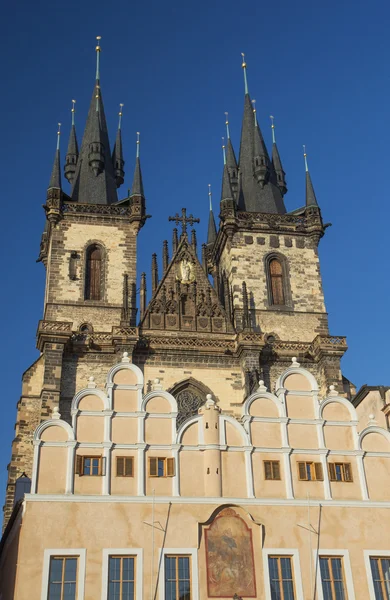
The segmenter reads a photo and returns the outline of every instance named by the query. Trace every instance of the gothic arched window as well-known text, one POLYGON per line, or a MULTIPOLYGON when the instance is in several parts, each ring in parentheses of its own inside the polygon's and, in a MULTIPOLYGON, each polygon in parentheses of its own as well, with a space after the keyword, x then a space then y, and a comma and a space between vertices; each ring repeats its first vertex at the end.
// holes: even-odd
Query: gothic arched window
POLYGON ((275 305, 285 305, 285 300, 283 286, 283 274, 282 265, 278 259, 273 258, 269 264, 271 286, 272 304, 275 305))
POLYGON ((268 303, 270 307, 280 307, 290 309, 292 308, 292 302, 289 284, 288 269, 287 261, 284 256, 278 253, 273 253, 265 257, 265 265, 268 293, 268 303))
POLYGON ((90 300, 102 300, 102 288, 103 282, 102 269, 103 263, 102 250, 98 245, 94 244, 87 249, 86 258, 85 294, 85 299, 90 300))
POLYGON ((169 390, 176 400, 178 405, 178 414, 176 420, 176 424, 177 430, 189 418, 197 414, 200 407, 205 403, 207 394, 212 393, 209 389, 201 383, 192 378, 186 380, 179 383, 169 390))

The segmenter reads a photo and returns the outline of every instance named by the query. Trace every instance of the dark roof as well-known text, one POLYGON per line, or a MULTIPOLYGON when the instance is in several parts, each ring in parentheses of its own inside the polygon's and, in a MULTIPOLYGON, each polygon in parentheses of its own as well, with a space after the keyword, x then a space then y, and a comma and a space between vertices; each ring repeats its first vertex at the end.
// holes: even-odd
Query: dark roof
POLYGON ((210 209, 209 214, 208 229, 207 244, 213 244, 215 241, 217 236, 217 232, 215 220, 214 215, 212 209, 210 209))
POLYGON ((55 188, 61 189, 61 183, 60 160, 60 152, 58 148, 57 147, 55 154, 55 156, 51 175, 49 184, 48 189, 55 188))
POLYGON ((316 197, 311 179, 309 171, 307 169, 306 174, 306 206, 318 206, 317 200, 316 197))
POLYGON ((144 191, 142 177, 141 167, 140 163, 140 159, 138 156, 136 159, 135 169, 131 191, 131 196, 136 195, 143 196, 144 198, 144 191))
POLYGON ((232 191, 230 179, 228 167, 227 162, 224 166, 223 173, 222 184, 221 197, 221 201, 231 199, 233 199, 233 193, 232 191))
POLYGON ((109 204, 117 202, 116 184, 110 149, 108 133, 99 81, 100 80, 96 80, 89 110, 77 165, 71 199, 82 203, 97 204, 109 204), (89 163, 90 148, 91 144, 99 144, 101 149, 101 156, 103 165, 101 171, 95 176, 89 163))
POLYGON ((384 403, 385 403, 385 397, 386 393, 390 388, 390 386, 369 386, 365 383, 358 391, 352 400, 352 404, 353 404, 355 408, 363 401, 370 391, 379 391, 379 392, 384 403))
POLYGON ((253 160, 256 152, 260 152, 265 157, 269 165, 269 156, 259 127, 255 125, 253 110, 249 94, 245 94, 242 128, 239 161, 240 181, 240 185, 238 197, 238 207, 240 211, 274 213, 284 214, 286 211, 284 204, 282 195, 278 187, 270 180, 266 181, 263 187, 258 183, 254 175, 253 164, 253 160))
POLYGON ((79 152, 76 133, 75 125, 72 125, 69 137, 67 153, 67 155, 73 155, 78 156, 79 152))
POLYGON ((236 158, 233 146, 230 137, 229 137, 227 142, 226 151, 226 163, 229 168, 232 168, 237 169, 238 167, 236 158))

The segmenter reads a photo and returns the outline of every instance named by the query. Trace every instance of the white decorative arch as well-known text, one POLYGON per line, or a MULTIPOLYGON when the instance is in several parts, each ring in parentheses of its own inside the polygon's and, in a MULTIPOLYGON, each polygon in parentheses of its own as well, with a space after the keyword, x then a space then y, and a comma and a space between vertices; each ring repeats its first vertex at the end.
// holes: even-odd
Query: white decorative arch
POLYGON ((276 394, 278 395, 282 392, 286 391, 284 387, 284 383, 287 377, 293 374, 299 374, 305 377, 309 381, 311 388, 311 393, 318 393, 319 389, 318 384, 315 378, 310 371, 302 367, 294 365, 290 367, 280 375, 276 382, 276 394))
POLYGON ((107 410, 110 408, 109 404, 109 400, 106 394, 102 391, 98 389, 94 388, 84 388, 77 393, 74 397, 71 404, 71 414, 78 410, 78 406, 81 399, 87 396, 91 395, 97 397, 103 401, 103 410, 107 410))
POLYGON ((73 428, 66 422, 60 419, 50 419, 45 421, 44 421, 35 429, 33 437, 34 441, 40 441, 42 433, 48 428, 52 426, 58 426, 62 428, 67 432, 69 441, 75 441, 75 436, 73 428))
MULTIPOLYGON (((389 443, 390 445, 390 432, 378 426, 373 425, 364 429, 359 435, 359 439, 358 443, 359 445, 359 449, 362 450, 362 442, 365 436, 366 437, 368 434, 373 433, 377 433, 383 436, 389 443)), ((390 450, 389 448, 389 452, 390 454, 390 450)))
MULTIPOLYGON (((242 425, 235 418, 228 415, 220 415, 219 417, 220 423, 229 423, 233 425, 237 430, 240 434, 243 441, 243 446, 250 446, 251 444, 247 433, 242 425)), ((223 427, 220 426, 220 445, 226 445, 226 433, 225 426, 223 427)))
POLYGON ((142 401, 141 407, 141 411, 148 412, 146 409, 147 404, 152 398, 159 397, 165 398, 169 402, 171 409, 171 413, 178 413, 178 408, 176 400, 170 393, 162 390, 155 390, 145 395, 142 401))
POLYGON ((273 394, 269 392, 255 392, 247 398, 243 405, 242 414, 244 416, 250 416, 250 407, 255 400, 263 398, 270 400, 276 405, 278 412, 278 416, 281 417, 285 416, 285 406, 278 397, 273 394))
POLYGON ((351 402, 342 397, 338 396, 329 396, 324 399, 318 407, 318 417, 323 419, 323 411, 326 406, 331 403, 337 403, 342 405, 348 409, 352 421, 358 421, 358 418, 355 407, 353 406, 351 402))
MULTIPOLYGON (((196 423, 199 423, 199 427, 201 428, 201 423, 202 415, 194 415, 187 420, 183 423, 182 424, 177 432, 176 437, 176 441, 177 445, 182 443, 182 438, 186 430, 192 425, 196 423)), ((199 432, 201 431, 200 429, 199 432)))
POLYGON ((136 365, 132 363, 123 361, 127 359, 122 359, 122 361, 110 369, 107 375, 107 386, 111 387, 115 385, 121 386, 125 384, 115 384, 113 381, 114 375, 121 370, 127 369, 135 373, 137 379, 137 383, 129 387, 134 387, 134 389, 138 389, 143 387, 144 383, 144 377, 142 372, 140 368, 136 365))

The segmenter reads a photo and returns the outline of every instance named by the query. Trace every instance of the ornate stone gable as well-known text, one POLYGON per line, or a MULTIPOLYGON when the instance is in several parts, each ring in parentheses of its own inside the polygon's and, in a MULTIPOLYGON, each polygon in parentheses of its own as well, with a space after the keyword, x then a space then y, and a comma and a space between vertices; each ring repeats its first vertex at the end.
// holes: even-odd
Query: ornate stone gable
POLYGON ((233 327, 230 321, 192 247, 188 240, 187 236, 183 236, 176 252, 173 257, 146 310, 141 325, 142 329, 181 331, 195 331, 209 333, 220 333, 233 332, 233 327))

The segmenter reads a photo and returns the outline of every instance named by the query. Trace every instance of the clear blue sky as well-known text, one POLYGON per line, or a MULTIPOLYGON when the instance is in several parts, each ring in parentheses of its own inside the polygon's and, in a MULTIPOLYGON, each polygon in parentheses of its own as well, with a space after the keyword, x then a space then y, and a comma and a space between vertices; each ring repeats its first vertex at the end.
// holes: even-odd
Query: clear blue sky
POLYGON ((212 183, 216 213, 218 209, 222 166, 221 137, 224 133, 224 111, 229 111, 233 139, 237 153, 243 104, 243 87, 240 53, 246 52, 250 93, 257 101, 258 117, 266 140, 270 142, 269 115, 275 115, 278 144, 288 181, 287 210, 296 208, 304 203, 303 142, 307 145, 311 174, 325 222, 332 223, 319 247, 331 334, 347 336, 350 348, 342 362, 345 375, 357 384, 389 384, 389 302, 390 282, 388 265, 390 89, 390 5, 384 1, 358 2, 351 0, 325 2, 278 0, 271 2, 170 1, 128 2, 77 1, 32 3, 23 0, 5 7, 1 27, 2 62, 1 127, 3 284, 1 297, 3 394, 0 433, 0 489, 3 494, 22 373, 36 359, 35 330, 43 310, 44 266, 36 263, 44 220, 43 206, 51 169, 58 121, 63 124, 62 158, 66 151, 72 98, 77 100, 76 124, 80 141, 94 82, 95 35, 102 35, 101 86, 112 140, 115 132, 119 102, 124 102, 123 130, 127 180, 119 192, 131 185, 137 129, 142 135, 142 165, 148 212, 153 215, 139 235, 139 269, 149 271, 152 251, 161 254, 162 240, 172 235, 166 218, 184 206, 203 220, 198 228, 198 240, 204 241, 208 212, 207 183, 212 183))

